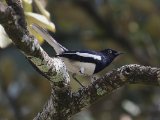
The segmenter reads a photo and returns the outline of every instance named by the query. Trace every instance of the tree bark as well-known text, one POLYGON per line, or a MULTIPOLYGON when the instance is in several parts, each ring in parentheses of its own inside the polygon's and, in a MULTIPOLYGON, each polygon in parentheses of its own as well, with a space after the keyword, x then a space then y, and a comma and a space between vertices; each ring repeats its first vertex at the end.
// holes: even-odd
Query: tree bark
POLYGON ((40 74, 46 77, 50 81, 52 90, 50 97, 44 106, 42 111, 38 113, 34 120, 52 120, 50 119, 59 120, 66 120, 71 118, 75 113, 79 112, 86 106, 90 105, 105 95, 110 93, 118 88, 127 84, 142 84, 158 86, 160 85, 160 68, 158 68, 147 66, 143 66, 135 64, 126 65, 111 71, 107 73, 102 77, 96 80, 90 85, 84 88, 79 89, 77 92, 72 92, 69 83, 69 78, 68 73, 64 64, 60 59, 56 58, 50 58, 47 53, 43 50, 34 37, 30 35, 27 29, 26 23, 24 15, 23 9, 19 0, 6 0, 7 6, 0 2, 0 23, 4 28, 6 32, 13 42, 22 52, 31 63, 37 71, 40 71, 40 74))

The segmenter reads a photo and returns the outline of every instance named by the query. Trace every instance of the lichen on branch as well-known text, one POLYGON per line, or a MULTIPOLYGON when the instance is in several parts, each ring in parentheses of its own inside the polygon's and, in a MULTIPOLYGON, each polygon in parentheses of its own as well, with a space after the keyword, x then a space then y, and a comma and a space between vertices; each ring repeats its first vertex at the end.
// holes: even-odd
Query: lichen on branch
POLYGON ((76 113, 81 111, 84 107, 89 105, 95 102, 100 98, 105 95, 110 93, 118 88, 127 84, 142 84, 160 86, 160 68, 157 68, 148 66, 144 66, 135 64, 125 65, 119 68, 113 70, 107 73, 103 76, 84 88, 79 89, 78 91, 73 93, 68 85, 69 81, 69 77, 68 73, 64 64, 61 60, 57 58, 53 58, 49 57, 47 53, 43 50, 34 37, 30 35, 27 29, 23 9, 21 5, 19 0, 6 0, 8 5, 8 6, 0 2, 0 23, 4 28, 6 32, 13 42, 24 54, 37 71, 40 71, 40 74, 45 76, 46 78, 50 80, 52 91, 50 97, 44 106, 42 111, 38 113, 34 120, 43 120, 50 119, 59 120, 61 119, 66 120, 70 118, 76 113))
POLYGON ((37 71, 38 71, 49 80, 55 82, 59 81, 63 81, 65 86, 66 85, 69 83, 69 76, 66 68, 64 64, 61 60, 57 58, 53 58, 49 57, 47 53, 42 49, 38 42, 36 38, 29 34, 29 32, 26 25, 27 25, 25 19, 23 9, 21 5, 18 4, 22 4, 18 1, 20 0, 7 0, 8 6, 6 6, 0 2, 0 23, 4 28, 6 32, 15 45, 23 52, 26 57, 32 64, 37 71))

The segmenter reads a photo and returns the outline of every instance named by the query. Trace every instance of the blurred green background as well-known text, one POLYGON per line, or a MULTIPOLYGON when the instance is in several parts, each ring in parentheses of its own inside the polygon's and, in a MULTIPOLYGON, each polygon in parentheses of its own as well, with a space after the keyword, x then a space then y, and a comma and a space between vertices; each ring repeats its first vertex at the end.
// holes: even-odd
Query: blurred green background
MULTIPOLYGON (((119 67, 123 65, 136 63, 137 64, 147 65, 159 67, 160 55, 160 0, 39 0, 44 5, 51 15, 51 21, 56 24, 56 33, 50 32, 50 33, 56 40, 69 49, 84 49, 101 50, 107 48, 111 48, 117 50, 126 52, 126 54, 117 58, 115 61, 100 74, 104 74, 106 72, 119 67)), ((43 106, 50 95, 50 86, 48 81, 34 70, 25 58, 23 54, 12 44, 5 48, 0 48, 0 120, 25 120, 32 119, 40 110, 41 112, 43 106)), ((128 85, 116 90, 109 95, 104 96, 104 98, 98 101, 87 109, 73 116, 74 120, 160 120, 160 91, 159 87, 139 85, 128 85)), ((54 56, 54 51, 45 41, 41 46, 52 56, 54 56)), ((72 82, 72 87, 75 91, 79 86, 76 82, 72 82)), ((89 78, 83 78, 82 82, 84 85, 89 78)), ((39 12, 35 7, 33 3, 33 12, 39 12)), ((0 41, 2 41, 1 37, 0 41)))

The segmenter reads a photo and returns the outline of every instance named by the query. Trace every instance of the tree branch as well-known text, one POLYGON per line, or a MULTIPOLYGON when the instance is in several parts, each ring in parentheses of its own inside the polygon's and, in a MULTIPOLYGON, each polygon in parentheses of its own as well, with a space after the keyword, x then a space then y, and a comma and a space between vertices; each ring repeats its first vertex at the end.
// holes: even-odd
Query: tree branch
POLYGON ((86 106, 90 105, 96 101, 100 98, 101 98, 105 95, 110 93, 114 90, 127 84, 142 84, 149 85, 160 86, 160 68, 156 68, 147 66, 143 66, 135 64, 129 64, 131 65, 126 65, 119 68, 111 71, 109 72, 103 77, 94 81, 91 85, 74 93, 66 89, 67 90, 61 90, 53 92, 52 91, 52 96, 44 107, 41 113, 38 114, 35 119, 36 120, 52 119, 57 120, 62 119, 66 120, 68 117, 68 119, 73 115, 78 112, 79 112, 86 106), (55 119, 57 118, 58 114, 53 111, 55 101, 58 101, 58 105, 60 110, 61 110, 61 116, 58 117, 60 119, 55 119), (60 99, 55 99, 54 95, 56 95, 56 93, 61 93, 59 97, 58 98, 60 99))
POLYGON ((124 85, 129 84, 140 84, 153 85, 160 86, 160 68, 155 68, 147 66, 135 65, 137 64, 131 65, 126 65, 107 73, 104 77, 96 80, 90 85, 85 88, 81 89, 74 93, 71 90, 67 85, 69 80, 68 74, 65 67, 63 63, 60 59, 56 58, 50 58, 46 52, 42 49, 35 38, 29 34, 24 17, 23 9, 18 7, 21 7, 20 3, 18 0, 7 0, 8 6, 6 6, 0 2, 0 24, 2 24, 5 30, 14 43, 24 54, 27 58, 33 64, 35 69, 39 70, 47 78, 52 81, 51 84, 52 91, 51 96, 44 106, 42 112, 39 112, 37 116, 33 119, 38 120, 48 120, 52 119, 57 120, 65 120, 69 119, 73 115, 78 112, 84 107, 89 105, 96 101, 105 95, 110 93, 114 90, 124 85), (54 82, 58 80, 60 82, 54 82))
POLYGON ((64 81, 67 85, 69 81, 69 76, 67 72, 66 68, 64 64, 60 59, 56 58, 50 58, 48 55, 41 47, 38 43, 38 42, 34 37, 30 35, 26 25, 27 25, 25 19, 23 9, 19 0, 6 0, 8 4, 8 6, 6 6, 1 3, 0 4, 0 23, 4 28, 9 37, 11 38, 13 42, 25 55, 30 62, 31 62, 35 69, 48 79, 51 81, 55 82, 58 81, 64 81))

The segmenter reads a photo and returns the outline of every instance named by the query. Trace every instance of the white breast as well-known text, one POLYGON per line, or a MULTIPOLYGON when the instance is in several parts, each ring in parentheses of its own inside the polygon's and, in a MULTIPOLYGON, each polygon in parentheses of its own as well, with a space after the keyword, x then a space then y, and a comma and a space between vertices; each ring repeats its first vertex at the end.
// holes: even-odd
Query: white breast
POLYGON ((72 60, 73 61, 66 59, 68 58, 61 57, 61 58, 64 62, 69 72, 78 74, 79 75, 86 75, 90 76, 93 75, 95 68, 96 65, 93 63, 79 62, 72 60), (84 70, 84 74, 83 74, 79 71, 81 71, 82 68, 84 70))

